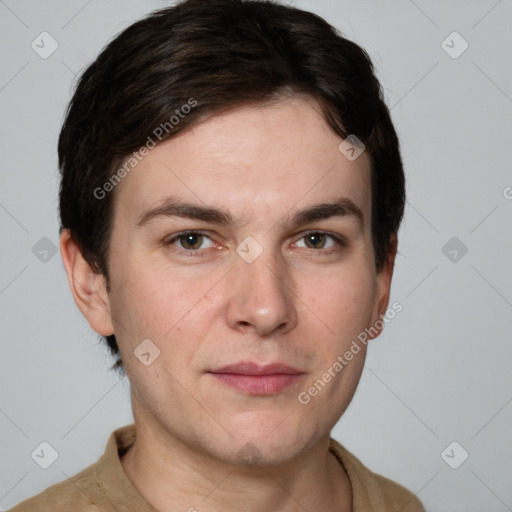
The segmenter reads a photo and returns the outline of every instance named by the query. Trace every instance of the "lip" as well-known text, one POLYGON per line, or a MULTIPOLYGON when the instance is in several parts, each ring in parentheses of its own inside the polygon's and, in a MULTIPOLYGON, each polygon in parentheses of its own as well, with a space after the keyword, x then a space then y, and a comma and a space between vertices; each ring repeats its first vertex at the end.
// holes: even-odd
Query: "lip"
POLYGON ((297 369, 283 363, 278 362, 265 365, 259 365, 256 363, 249 361, 244 361, 224 366, 215 370, 210 371, 210 373, 219 374, 223 374, 228 373, 233 374, 257 376, 282 374, 287 375, 299 375, 305 373, 297 369))
POLYGON ((273 363, 265 365, 259 365, 253 362, 242 362, 234 364, 228 365, 209 372, 218 380, 224 384, 236 389, 241 392, 250 395, 257 395, 264 396, 277 394, 292 385, 298 382, 305 373, 297 369, 283 363, 273 363))

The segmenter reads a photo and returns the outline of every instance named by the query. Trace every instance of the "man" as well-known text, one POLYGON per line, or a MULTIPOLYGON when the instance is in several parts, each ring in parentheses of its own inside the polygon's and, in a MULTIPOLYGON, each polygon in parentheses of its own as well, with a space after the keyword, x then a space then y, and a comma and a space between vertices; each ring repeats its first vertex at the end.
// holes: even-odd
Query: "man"
POLYGON ((225 511, 422 511, 421 502, 403 487, 371 471, 329 435, 352 399, 363 368, 367 341, 379 335, 388 308, 398 231, 404 208, 404 178, 397 138, 367 54, 317 16, 288 6, 260 1, 222 0, 189 0, 139 20, 114 39, 84 73, 71 102, 59 140, 61 240, 60 248, 74 298, 93 330, 105 337, 118 362, 114 366, 129 377, 135 424, 118 429, 111 435, 104 455, 95 465, 15 507, 12 511, 225 511))

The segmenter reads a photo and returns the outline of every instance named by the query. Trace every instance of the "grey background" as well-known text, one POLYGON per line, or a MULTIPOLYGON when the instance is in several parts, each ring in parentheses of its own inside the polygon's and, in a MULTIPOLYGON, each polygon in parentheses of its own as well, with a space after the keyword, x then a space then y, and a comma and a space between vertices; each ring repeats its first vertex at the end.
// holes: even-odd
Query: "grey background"
MULTIPOLYGON (((322 15, 368 51, 375 64, 400 137, 408 181, 408 203, 400 240, 391 300, 400 302, 404 309, 370 346, 367 363, 354 400, 332 434, 373 470, 399 482, 418 494, 429 511, 512 511, 512 379, 511 375, 512 251, 512 188, 511 158, 512 69, 512 1, 306 0, 293 3, 322 15), (458 469, 452 469, 440 455, 455 440, 470 456, 458 469), (456 262, 444 246, 454 236, 469 249, 465 255, 458 251, 456 262), (445 53, 462 49, 460 38, 444 40, 455 30, 470 44, 457 59, 445 53)), ((2 65, 0 69, 0 164, 1 173, 0 206, 0 303, 2 334, 0 367, 0 506, 3 510, 94 463, 101 454, 111 430, 131 422, 128 382, 107 369, 112 362, 73 302, 59 253, 40 261, 46 238, 58 246, 56 144, 66 105, 72 94, 75 77, 116 33, 152 9, 169 5, 169 1, 58 1, 0 0, 0 29, 2 65), (45 471, 32 460, 31 453, 44 440, 58 450, 58 459, 45 471), (49 32, 60 46, 48 59, 42 59, 30 46, 43 30, 49 32)), ((462 449, 448 450, 452 463, 460 460, 462 449)))

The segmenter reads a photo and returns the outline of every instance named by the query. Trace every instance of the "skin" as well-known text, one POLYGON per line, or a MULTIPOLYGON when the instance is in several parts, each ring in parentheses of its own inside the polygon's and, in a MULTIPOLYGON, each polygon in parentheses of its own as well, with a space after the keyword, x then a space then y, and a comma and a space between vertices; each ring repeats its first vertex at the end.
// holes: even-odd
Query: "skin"
POLYGON ((369 158, 366 152, 351 162, 337 149, 342 139, 329 128, 312 98, 294 96, 266 106, 246 105, 214 116, 157 147, 118 185, 109 259, 111 291, 106 293, 104 277, 93 272, 67 231, 61 234, 61 252, 75 301, 93 329, 104 336, 115 333, 131 387, 131 398, 137 433, 136 444, 120 459, 126 474, 148 501, 160 511, 196 511, 245 510, 253 511, 352 510, 352 489, 344 468, 328 450, 330 432, 351 401, 363 370, 366 346, 305 406, 297 398, 322 376, 365 328, 369 328, 386 312, 396 251, 396 236, 384 269, 376 274, 371 236, 371 190, 369 158), (249 360, 264 364, 283 361, 305 373, 293 386, 270 396, 252 396, 225 385, 207 372, 224 365, 249 360), (226 226, 179 217, 156 217, 143 226, 136 226, 140 215, 169 196, 226 210, 233 216, 233 225, 226 226), (364 213, 364 224, 350 215, 312 221, 298 227, 289 223, 295 211, 342 197, 350 198, 364 213), (160 349, 160 356, 146 367, 133 353, 143 339, 149 339, 160 349), (235 250, 250 235, 264 250, 254 262, 248 264, 235 250), (184 237, 167 246, 163 243, 186 230, 201 230, 206 236, 194 246, 199 251, 187 257, 190 246, 184 237), (306 232, 331 232, 345 238, 348 245, 339 247, 329 236, 311 241, 306 232), (249 442, 260 458, 253 464, 244 463, 237 454, 249 442))

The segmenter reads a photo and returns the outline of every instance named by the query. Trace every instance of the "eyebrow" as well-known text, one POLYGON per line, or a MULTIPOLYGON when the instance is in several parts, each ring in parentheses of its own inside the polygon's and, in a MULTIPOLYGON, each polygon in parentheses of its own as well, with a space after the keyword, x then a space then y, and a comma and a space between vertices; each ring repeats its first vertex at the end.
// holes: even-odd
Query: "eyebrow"
MULTIPOLYGON (((229 226, 234 224, 233 217, 229 212, 216 208, 194 203, 186 202, 173 197, 168 197, 158 206, 144 212, 138 217, 137 226, 143 226, 153 219, 160 217, 179 217, 197 220, 224 226, 229 226)), ((310 206, 293 214, 290 222, 291 226, 295 228, 313 221, 324 220, 333 217, 352 217, 362 225, 364 225, 364 215, 360 207, 349 198, 345 197, 341 197, 331 201, 310 206)))

